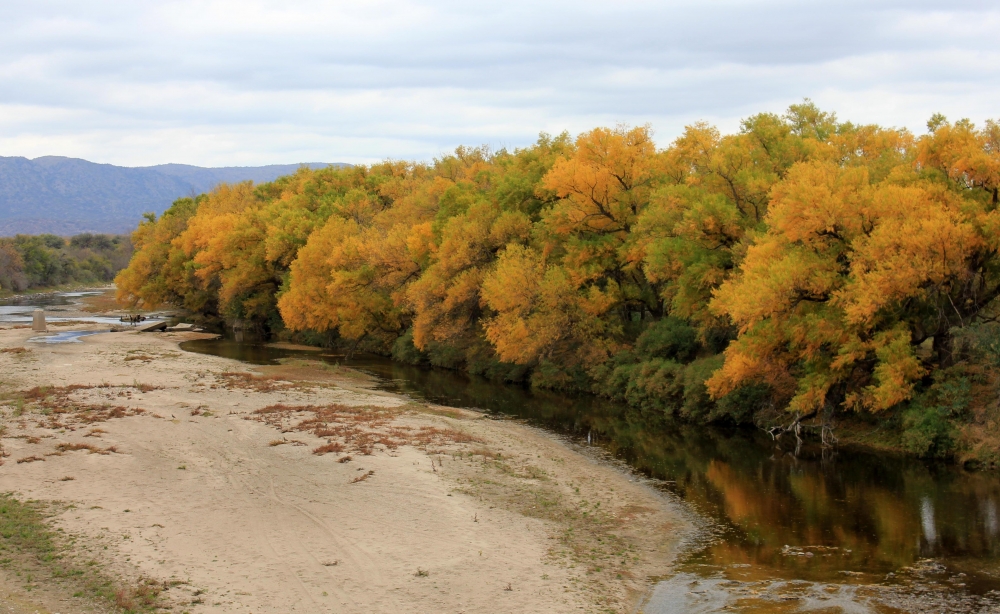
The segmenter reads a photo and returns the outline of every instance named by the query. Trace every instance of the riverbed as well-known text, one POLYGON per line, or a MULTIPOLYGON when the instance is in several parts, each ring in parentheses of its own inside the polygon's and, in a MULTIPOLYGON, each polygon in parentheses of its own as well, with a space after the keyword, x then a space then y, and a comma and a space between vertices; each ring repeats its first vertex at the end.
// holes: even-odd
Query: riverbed
POLYGON ((110 332, 99 323, 79 323, 40 334, 24 324, 0 324, 1 492, 46 505, 59 547, 59 575, 47 574, 45 566, 19 567, 31 554, 18 546, 5 524, 0 586, 18 589, 31 612, 107 611, 100 603, 87 603, 87 587, 108 580, 119 602, 148 598, 154 586, 165 611, 200 613, 245 612, 264 613, 530 612, 633 611, 650 591, 649 578, 672 566, 683 538, 694 529, 675 500, 544 429, 467 410, 418 401, 379 388, 377 380, 359 370, 314 363, 252 367, 230 359, 179 350, 178 343, 210 336, 191 332, 142 333, 134 330, 110 332), (74 578, 101 574, 85 586, 73 586, 74 578))
POLYGON ((346 357, 315 348, 298 349, 220 339, 196 339, 179 344, 183 350, 260 366, 316 362, 364 375, 376 389, 436 405, 461 408, 543 429, 578 450, 679 503, 698 530, 685 538, 683 557, 649 576, 652 589, 642 606, 644 613, 740 611, 753 612, 1000 612, 1000 478, 996 473, 968 471, 954 466, 848 448, 826 450, 808 443, 798 450, 789 442, 776 442, 760 431, 687 425, 644 413, 600 398, 530 390, 452 371, 403 365, 377 356, 346 357))
POLYGON ((263 365, 304 358, 347 366, 376 377, 383 389, 444 405, 474 409, 543 427, 582 447, 596 448, 609 461, 685 503, 704 522, 699 538, 691 542, 681 565, 661 579, 643 609, 646 613, 732 611, 817 611, 838 607, 844 612, 887 611, 996 612, 1000 604, 1000 477, 995 472, 981 472, 856 449, 825 450, 809 443, 797 452, 791 442, 775 442, 765 433, 751 430, 688 425, 649 415, 598 397, 537 391, 448 370, 408 366, 377 356, 353 357, 220 339, 186 342, 182 349, 263 365))

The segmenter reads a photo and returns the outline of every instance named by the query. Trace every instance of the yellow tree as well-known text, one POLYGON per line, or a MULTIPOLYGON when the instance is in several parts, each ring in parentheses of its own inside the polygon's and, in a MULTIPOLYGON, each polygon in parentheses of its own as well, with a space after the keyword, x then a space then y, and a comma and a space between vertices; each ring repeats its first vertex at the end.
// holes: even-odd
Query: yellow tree
POLYGON ((555 138, 542 134, 534 146, 510 152, 503 150, 493 153, 480 149, 475 157, 461 148, 456 155, 438 161, 436 172, 443 172, 457 182, 442 193, 433 226, 435 240, 426 269, 407 291, 407 300, 413 311, 413 341, 417 348, 426 349, 432 343, 449 345, 460 353, 477 352, 483 347, 480 320, 483 314, 480 288, 485 274, 496 259, 498 252, 510 243, 526 244, 531 236, 533 219, 554 196, 550 191, 538 190, 541 179, 561 155, 569 150, 568 135, 555 138))
POLYGON ((716 398, 748 382, 768 382, 788 404, 801 417, 839 406, 880 411, 911 397, 914 385, 929 367, 916 356, 915 346, 933 337, 939 362, 949 361, 951 327, 969 322, 989 307, 1000 291, 1000 276, 997 269, 999 215, 901 167, 880 182, 873 182, 864 165, 842 166, 832 162, 799 163, 773 190, 764 232, 749 247, 736 275, 717 290, 711 307, 739 326, 739 338, 726 349, 724 366, 708 383, 716 398))
POLYGON ((512 245, 484 280, 483 304, 496 313, 488 325, 487 336, 502 359, 527 364, 559 356, 568 365, 592 366, 607 358, 610 351, 621 344, 623 324, 637 314, 641 317, 649 309, 656 310, 660 300, 637 264, 629 259, 628 244, 630 233, 658 180, 658 158, 648 127, 620 128, 610 129, 599 128, 578 137, 574 148, 556 162, 543 179, 539 190, 555 195, 555 201, 541 212, 541 219, 533 234, 534 253, 512 245), (526 304, 503 299, 501 289, 523 278, 537 278, 536 290, 526 304), (529 329, 542 335, 525 347, 534 348, 531 352, 513 350, 529 329), (568 317, 575 323, 559 334, 549 326, 568 317))
POLYGON ((671 314, 696 321, 704 331, 724 325, 707 308, 711 293, 728 277, 744 251, 743 241, 749 231, 762 229, 771 188, 783 178, 793 164, 812 157, 832 155, 832 149, 822 140, 836 135, 837 125, 833 116, 821 112, 808 101, 801 105, 793 105, 783 118, 773 114, 759 114, 744 120, 738 134, 723 136, 714 128, 703 123, 692 125, 664 152, 664 173, 670 179, 650 197, 650 205, 640 217, 634 232, 632 259, 643 261, 643 269, 650 281, 658 286, 671 314))
POLYGON ((483 302, 497 314, 485 322, 485 334, 503 361, 530 365, 543 359, 558 364, 592 366, 604 360, 613 348, 608 339, 612 326, 602 317, 615 301, 594 285, 584 295, 564 267, 546 265, 544 258, 537 251, 513 243, 501 255, 494 268, 485 278, 482 289, 483 302))
POLYGON ((152 309, 164 304, 178 304, 197 310, 214 299, 198 289, 198 282, 187 263, 187 259, 182 250, 172 242, 186 230, 189 221, 205 197, 200 195, 197 199, 186 198, 177 200, 158 220, 153 214, 148 214, 133 233, 131 238, 135 250, 128 266, 117 275, 115 280, 117 301, 128 306, 140 305, 152 309))
POLYGON ((994 207, 1000 204, 1000 122, 987 120, 983 129, 977 129, 968 119, 951 124, 941 115, 935 115, 928 124, 933 133, 919 140, 918 160, 921 165, 941 171, 952 181, 967 190, 983 191, 994 207))
POLYGON ((377 182, 367 188, 373 192, 350 191, 338 201, 329 220, 313 233, 291 264, 287 287, 278 301, 278 307, 286 325, 293 330, 337 330, 343 337, 357 341, 371 335, 385 343, 391 342, 409 323, 404 297, 407 285, 416 279, 426 261, 431 241, 431 224, 437 200, 450 182, 421 181, 425 168, 413 166, 401 170, 416 180, 377 182), (390 195, 380 189, 387 185, 393 188, 390 195), (382 208, 383 201, 392 204, 382 208))

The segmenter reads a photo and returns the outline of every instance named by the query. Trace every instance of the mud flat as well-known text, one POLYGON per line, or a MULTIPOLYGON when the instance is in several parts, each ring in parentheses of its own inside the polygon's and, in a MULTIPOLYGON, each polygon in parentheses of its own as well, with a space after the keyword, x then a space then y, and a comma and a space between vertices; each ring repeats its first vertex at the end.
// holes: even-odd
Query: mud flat
POLYGON ((0 327, 0 410, 4 426, 0 492, 13 493, 17 501, 39 501, 61 544, 63 560, 98 570, 115 597, 97 600, 67 579, 53 579, 36 569, 30 593, 17 556, 0 571, 0 588, 30 611, 113 611, 117 605, 155 604, 175 612, 528 612, 633 611, 651 589, 650 578, 669 574, 682 540, 692 529, 676 505, 645 485, 537 430, 515 422, 493 420, 475 412, 418 403, 377 390, 364 374, 308 361, 251 370, 237 361, 179 351, 178 342, 204 337, 196 333, 104 333, 61 344, 32 343, 30 329, 0 327))

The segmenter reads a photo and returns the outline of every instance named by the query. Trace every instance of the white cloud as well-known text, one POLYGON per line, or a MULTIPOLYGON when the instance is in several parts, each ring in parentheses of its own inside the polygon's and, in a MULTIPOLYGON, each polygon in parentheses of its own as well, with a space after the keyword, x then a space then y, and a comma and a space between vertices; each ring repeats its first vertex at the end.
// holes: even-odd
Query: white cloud
POLYGON ((0 5, 0 155, 68 155, 127 165, 181 162, 207 165, 254 164, 306 161, 369 161, 387 157, 428 159, 460 144, 525 145, 542 130, 575 132, 616 122, 651 123, 665 145, 689 122, 703 118, 731 131, 748 113, 778 111, 806 96, 847 120, 905 126, 918 132, 933 111, 978 120, 997 115, 994 101, 1000 99, 1000 44, 994 34, 1000 24, 1000 11, 988 2, 952 2, 946 11, 938 1, 825 2, 761 1, 674 2, 635 0, 617 2, 514 0, 492 2, 424 1, 105 1, 43 1, 0 5))

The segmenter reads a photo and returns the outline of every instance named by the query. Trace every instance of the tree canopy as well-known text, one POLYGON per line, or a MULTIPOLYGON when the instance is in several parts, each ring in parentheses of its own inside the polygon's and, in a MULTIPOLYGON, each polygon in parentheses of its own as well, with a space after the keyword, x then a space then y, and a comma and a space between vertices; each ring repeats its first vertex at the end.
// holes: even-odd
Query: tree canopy
POLYGON ((932 117, 926 134, 842 121, 805 100, 782 115, 766 113, 748 117, 735 134, 724 135, 706 123, 693 124, 663 149, 656 147, 650 126, 597 128, 576 137, 542 135, 534 145, 513 151, 463 147, 428 164, 395 162, 298 172, 266 185, 221 185, 210 194, 179 201, 161 217, 143 222, 133 235, 137 254, 117 279, 122 302, 181 305, 205 315, 250 322, 265 334, 359 347, 393 356, 543 386, 585 390, 621 399, 642 411, 664 412, 694 420, 771 423, 813 415, 827 422, 837 415, 894 415, 920 454, 945 449, 975 412, 971 405, 943 410, 934 401, 951 382, 994 385, 979 367, 990 359, 1000 281, 1000 212, 1000 125, 932 117))

